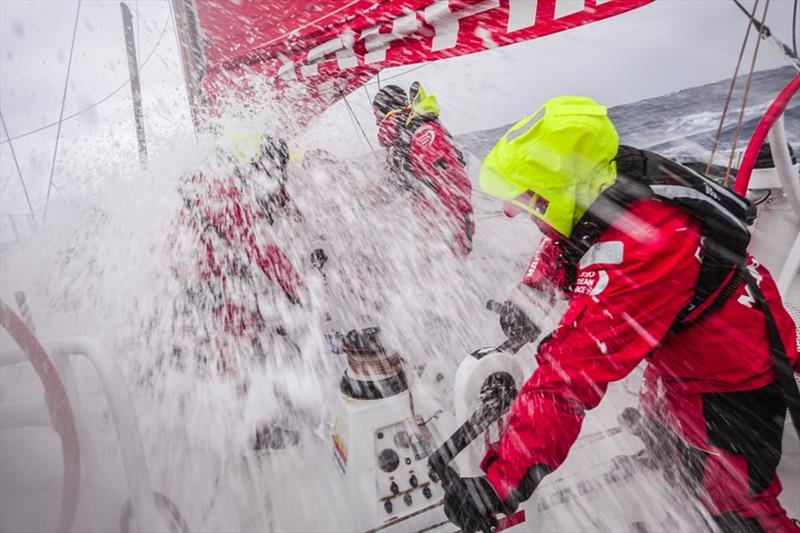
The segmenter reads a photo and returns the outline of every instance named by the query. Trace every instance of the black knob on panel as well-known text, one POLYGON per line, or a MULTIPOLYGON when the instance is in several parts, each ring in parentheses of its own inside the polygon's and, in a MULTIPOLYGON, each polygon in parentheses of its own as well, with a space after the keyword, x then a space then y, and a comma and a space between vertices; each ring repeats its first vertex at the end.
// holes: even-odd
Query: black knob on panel
POLYGON ((397 453, 392 448, 386 448, 379 453, 378 458, 378 465, 381 470, 387 473, 393 472, 399 465, 400 459, 397 453))
POLYGON ((419 485, 417 477, 415 475, 411 475, 409 479, 409 485, 413 488, 415 488, 419 485))
POLYGON ((422 492, 423 494, 426 499, 430 499, 432 496, 432 492, 430 486, 426 485, 427 486, 423 487, 422 492))
POLYGON ((384 507, 385 511, 389 514, 391 514, 393 509, 393 505, 391 501, 392 500, 386 500, 384 503, 384 507))
POLYGON ((410 493, 406 493, 403 497, 403 501, 405 502, 407 506, 410 506, 412 503, 412 497, 410 493))
POLYGON ((391 493, 395 495, 399 494, 400 490, 399 487, 396 482, 393 481, 390 485, 390 489, 391 493))

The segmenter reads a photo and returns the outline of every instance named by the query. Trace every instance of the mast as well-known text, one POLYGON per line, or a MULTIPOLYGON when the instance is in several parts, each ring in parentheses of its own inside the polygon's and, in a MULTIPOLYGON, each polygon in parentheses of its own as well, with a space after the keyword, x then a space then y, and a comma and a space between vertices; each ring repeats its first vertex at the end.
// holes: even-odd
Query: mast
POLYGON ((142 110, 142 103, 141 90, 135 40, 133 30, 133 18, 130 10, 124 2, 120 2, 120 6, 122 14, 131 87, 139 155, 142 166, 146 165, 147 159, 147 151, 145 137, 144 122, 142 110))
POLYGON ((201 118, 206 100, 202 84, 205 64, 201 38, 198 23, 197 10, 194 0, 170 0, 175 22, 176 30, 178 37, 180 54, 193 125, 196 131, 200 128, 201 118))

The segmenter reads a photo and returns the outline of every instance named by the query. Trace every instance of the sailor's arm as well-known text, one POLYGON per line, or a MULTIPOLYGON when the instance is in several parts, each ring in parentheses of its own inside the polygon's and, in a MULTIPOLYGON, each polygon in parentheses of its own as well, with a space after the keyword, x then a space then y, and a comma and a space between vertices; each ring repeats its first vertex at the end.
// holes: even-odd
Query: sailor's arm
POLYGON ((569 292, 565 263, 559 243, 548 237, 543 237, 522 278, 503 303, 491 300, 487 304, 487 308, 499 314, 500 325, 511 346, 518 348, 537 339, 542 331, 551 331, 559 319, 556 309, 558 301, 566 297, 569 292))
POLYGON ((590 249, 578 270, 577 282, 567 310, 552 336, 540 347, 538 368, 522 388, 509 412, 509 426, 494 451, 486 456, 483 465, 488 480, 501 498, 523 500, 530 496, 537 482, 525 482, 529 471, 554 470, 563 462, 580 431, 585 413, 599 404, 609 384, 625 377, 653 350, 667 333, 672 322, 691 297, 699 266, 693 255, 700 240, 677 230, 694 231, 678 216, 653 233, 647 241, 617 232, 614 239, 597 243, 594 252, 590 249))

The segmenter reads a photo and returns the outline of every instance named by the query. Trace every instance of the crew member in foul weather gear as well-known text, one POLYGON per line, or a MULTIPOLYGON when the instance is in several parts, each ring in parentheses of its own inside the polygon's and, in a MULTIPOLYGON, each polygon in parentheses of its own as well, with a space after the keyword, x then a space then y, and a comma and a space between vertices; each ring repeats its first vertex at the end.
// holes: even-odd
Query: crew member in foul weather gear
MULTIPOLYGON (((485 159, 479 180, 484 191, 529 214, 546 236, 523 281, 527 291, 565 297, 569 303, 557 326, 539 345, 536 370, 519 391, 510 409, 507 429, 481 462, 486 478, 464 479, 447 489, 446 514, 466 531, 493 522, 493 513, 508 513, 530 497, 544 476, 560 467, 578 436, 586 412, 598 406, 609 384, 625 377, 643 361, 647 362, 639 401, 650 432, 660 444, 660 460, 681 474, 672 478, 700 500, 723 532, 800 531, 778 502, 781 485, 776 474, 787 407, 795 403, 784 376, 799 368, 795 328, 769 272, 747 254, 749 202, 722 188, 714 188, 695 172, 657 155, 618 145, 618 135, 603 106, 584 97, 557 97, 509 129, 485 159)), ((523 342, 535 339, 536 331, 517 328, 523 342)), ((509 306, 503 311, 516 314, 518 324, 521 305, 509 306)))
POLYGON ((287 143, 279 137, 265 134, 261 136, 257 154, 252 163, 257 172, 255 181, 259 192, 255 197, 258 204, 258 213, 269 225, 273 225, 279 219, 291 219, 297 222, 303 222, 303 216, 288 193, 287 189, 289 156, 289 149, 287 143))
POLYGON ((304 287, 300 277, 288 256, 274 240, 263 210, 272 208, 269 193, 279 191, 279 186, 263 188, 266 181, 277 180, 285 172, 286 158, 281 157, 280 143, 271 138, 258 135, 229 135, 217 152, 217 167, 194 175, 180 186, 184 204, 179 223, 197 237, 190 241, 200 248, 193 254, 195 262, 174 267, 177 277, 186 288, 187 305, 181 313, 193 317, 198 309, 211 311, 216 334, 207 333, 218 346, 215 353, 217 371, 227 374, 235 371, 231 343, 242 341, 249 343, 257 356, 264 357, 264 337, 271 335, 280 324, 268 324, 262 311, 282 305, 300 304, 304 287))
POLYGON ((379 130, 378 139, 381 145, 387 148, 387 162, 391 173, 399 186, 414 195, 415 206, 429 226, 444 224, 450 237, 450 245, 455 255, 466 257, 472 249, 472 238, 475 231, 471 198, 471 184, 465 170, 465 163, 461 152, 454 146, 452 138, 439 120, 439 107, 435 96, 428 94, 416 81, 411 87, 409 98, 401 88, 395 85, 384 86, 374 98, 372 106, 379 130))

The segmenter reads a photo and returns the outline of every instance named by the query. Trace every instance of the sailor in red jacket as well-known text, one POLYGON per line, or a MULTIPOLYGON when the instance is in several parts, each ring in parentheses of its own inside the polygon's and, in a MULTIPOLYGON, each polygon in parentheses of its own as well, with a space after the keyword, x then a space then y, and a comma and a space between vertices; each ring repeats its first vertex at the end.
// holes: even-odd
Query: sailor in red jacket
MULTIPOLYGON (((210 310, 224 335, 216 338, 218 345, 217 370, 228 374, 236 365, 232 360, 230 343, 240 339, 250 343, 256 355, 263 357, 262 337, 271 335, 262 313, 265 285, 258 278, 263 275, 280 290, 290 304, 300 304, 303 283, 287 255, 272 239, 268 227, 272 222, 271 214, 264 213, 269 196, 257 182, 265 180, 278 180, 284 171, 289 158, 283 141, 259 134, 250 155, 245 145, 254 144, 251 139, 239 139, 231 149, 237 162, 222 178, 199 173, 181 187, 185 205, 181 215, 181 225, 188 226, 196 235, 201 249, 195 256, 196 263, 176 273, 186 286, 191 305, 210 310)), ((226 162, 229 158, 227 152, 220 150, 220 157, 226 162)), ((273 330, 282 324, 269 324, 273 330)))
MULTIPOLYGON (((673 329, 676 319, 694 296, 704 254, 701 222, 674 204, 653 198, 634 200, 609 219, 583 255, 570 259, 569 248, 576 240, 575 228, 582 220, 598 215, 597 198, 619 178, 618 137, 603 108, 588 98, 563 97, 550 100, 538 113, 513 126, 484 161, 480 185, 488 192, 526 210, 547 235, 525 278, 524 288, 538 303, 562 294, 569 305, 551 335, 541 342, 537 356, 538 367, 521 389, 510 409, 507 430, 481 463, 487 477, 462 479, 447 488, 445 506, 448 516, 466 531, 480 529, 494 523, 493 512, 509 513, 530 496, 543 477, 559 467, 577 438, 586 412, 600 404, 608 384, 626 377, 642 360, 647 362, 640 402, 647 419, 645 436, 660 448, 660 460, 673 466, 682 485, 702 502, 720 529, 727 532, 800 531, 778 502, 781 485, 776 475, 787 404, 778 378, 765 316, 750 286, 739 282, 732 294, 691 328, 673 329)), ((748 269, 770 311, 789 364, 798 369, 795 325, 783 306, 776 286, 766 269, 748 257, 748 269)), ((506 330, 533 339, 537 329, 519 305, 508 303, 503 308, 506 330)))
POLYGON ((472 238, 475 230, 472 213, 471 184, 466 174, 463 157, 460 151, 454 147, 452 137, 438 120, 439 108, 435 97, 427 94, 416 81, 410 89, 410 102, 403 90, 395 85, 384 86, 374 98, 372 106, 379 127, 378 138, 380 144, 388 149, 387 159, 390 169, 400 181, 400 186, 412 192, 420 215, 432 228, 441 223, 447 231, 451 248, 457 256, 466 257, 472 249, 472 238))

